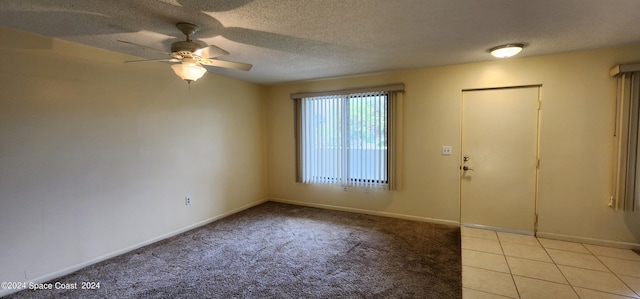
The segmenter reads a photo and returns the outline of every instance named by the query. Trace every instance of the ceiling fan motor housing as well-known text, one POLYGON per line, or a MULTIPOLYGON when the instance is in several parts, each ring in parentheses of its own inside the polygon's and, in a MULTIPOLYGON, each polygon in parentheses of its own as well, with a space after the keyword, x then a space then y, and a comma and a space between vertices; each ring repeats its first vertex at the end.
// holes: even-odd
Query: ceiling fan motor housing
POLYGON ((203 46, 197 43, 189 41, 177 41, 179 42, 174 42, 171 47, 171 51, 173 52, 186 51, 194 52, 202 48, 203 48, 203 46))
POLYGON ((197 43, 189 41, 179 41, 174 43, 173 43, 171 47, 171 52, 175 54, 177 54, 184 57, 192 57, 196 51, 202 48, 203 46, 197 43))

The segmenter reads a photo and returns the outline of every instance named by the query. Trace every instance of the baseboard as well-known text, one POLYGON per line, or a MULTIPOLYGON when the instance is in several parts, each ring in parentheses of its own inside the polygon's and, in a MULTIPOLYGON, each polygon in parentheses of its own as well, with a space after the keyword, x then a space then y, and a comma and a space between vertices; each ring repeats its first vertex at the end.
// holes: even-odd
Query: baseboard
POLYGON ((636 243, 623 242, 607 240, 591 238, 557 234, 537 231, 536 235, 537 237, 542 238, 552 239, 564 241, 574 242, 586 244, 597 245, 611 247, 626 249, 640 249, 640 244, 636 243))
POLYGON ((395 218, 409 220, 449 225, 456 226, 460 226, 460 222, 456 221, 441 219, 400 214, 362 209, 345 207, 332 205, 321 204, 304 202, 288 200, 276 198, 270 198, 269 201, 278 202, 282 203, 295 205, 312 207, 333 210, 349 212, 379 216, 395 218))
MULTIPOLYGON (((103 261, 135 250, 140 248, 163 240, 211 223, 215 221, 239 212, 269 201, 266 199, 262 199, 238 208, 207 219, 151 239, 116 251, 93 259, 64 269, 51 273, 26 281, 27 286, 30 282, 37 283, 44 283, 72 273, 84 268, 103 261)), ((4 290, 0 289, 0 298, 22 290, 4 290)))

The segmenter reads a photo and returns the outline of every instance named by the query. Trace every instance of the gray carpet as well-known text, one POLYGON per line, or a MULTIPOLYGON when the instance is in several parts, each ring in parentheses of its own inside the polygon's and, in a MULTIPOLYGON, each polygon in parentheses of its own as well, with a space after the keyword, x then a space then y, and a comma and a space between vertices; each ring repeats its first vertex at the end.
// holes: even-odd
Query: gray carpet
POLYGON ((84 290, 23 291, 9 296, 9 298, 295 298, 462 298, 460 233, 458 227, 297 206, 271 202, 267 202, 210 224, 88 267, 54 281, 69 283, 88 281, 100 282, 100 290, 84 290))

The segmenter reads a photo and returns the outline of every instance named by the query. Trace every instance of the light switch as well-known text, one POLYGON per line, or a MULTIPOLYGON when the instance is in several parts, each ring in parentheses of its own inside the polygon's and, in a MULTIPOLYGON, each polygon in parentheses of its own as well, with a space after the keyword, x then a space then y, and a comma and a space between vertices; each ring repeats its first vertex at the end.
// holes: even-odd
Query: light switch
POLYGON ((442 153, 440 154, 445 155, 449 156, 452 155, 452 146, 442 146, 442 153))

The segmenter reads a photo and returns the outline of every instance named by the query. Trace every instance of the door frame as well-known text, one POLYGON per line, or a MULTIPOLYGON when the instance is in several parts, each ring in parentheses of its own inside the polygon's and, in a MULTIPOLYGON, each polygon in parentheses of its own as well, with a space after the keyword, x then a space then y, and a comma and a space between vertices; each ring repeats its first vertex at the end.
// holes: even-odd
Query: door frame
POLYGON ((492 87, 480 88, 473 88, 461 89, 460 96, 460 134, 459 138, 460 142, 459 167, 460 171, 459 176, 459 222, 461 226, 478 228, 511 233, 535 235, 537 234, 539 223, 539 180, 541 160, 540 155, 541 130, 542 112, 542 84, 530 84, 526 85, 516 85, 492 87), (470 224, 462 223, 462 181, 463 150, 463 131, 465 127, 464 122, 464 92, 475 91, 500 90, 524 88, 534 88, 534 87, 538 89, 538 99, 536 148, 535 148, 537 163, 535 170, 534 213, 534 225, 533 232, 496 227, 492 227, 474 224, 470 224))

